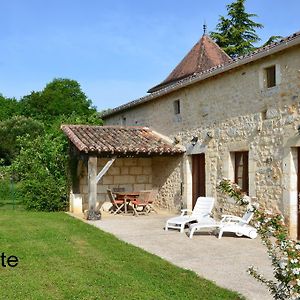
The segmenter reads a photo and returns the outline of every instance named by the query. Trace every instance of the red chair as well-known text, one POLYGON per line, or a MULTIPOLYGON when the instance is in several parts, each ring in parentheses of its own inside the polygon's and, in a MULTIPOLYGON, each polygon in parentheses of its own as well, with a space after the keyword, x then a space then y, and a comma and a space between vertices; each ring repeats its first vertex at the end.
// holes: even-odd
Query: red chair
POLYGON ((150 193, 148 201, 148 205, 150 210, 149 212, 154 211, 156 214, 157 212, 152 205, 154 202, 157 196, 158 192, 158 190, 156 189, 151 190, 149 191, 150 193))
POLYGON ((125 205, 125 201, 121 199, 120 200, 116 199, 115 200, 115 196, 110 189, 107 189, 107 193, 111 202, 113 206, 112 207, 114 211, 113 213, 114 215, 118 213, 118 212, 122 212, 121 210, 124 206, 125 205))
POLYGON ((134 213, 137 217, 139 214, 148 214, 152 211, 154 211, 156 212, 152 205, 155 199, 157 194, 157 190, 146 190, 144 191, 140 191, 139 196, 136 198, 130 201, 130 202, 132 205, 134 212, 134 213), (140 208, 141 208, 141 210, 137 210, 140 208))

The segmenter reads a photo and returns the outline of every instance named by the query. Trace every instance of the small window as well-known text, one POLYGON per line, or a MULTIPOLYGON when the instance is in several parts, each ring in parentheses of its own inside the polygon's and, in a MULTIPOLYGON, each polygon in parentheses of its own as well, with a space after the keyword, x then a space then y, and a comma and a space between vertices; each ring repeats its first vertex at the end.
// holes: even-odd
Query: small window
POLYGON ((173 102, 174 108, 174 114, 176 115, 180 114, 180 100, 176 100, 173 102))
POLYGON ((242 191, 248 194, 249 190, 249 181, 248 162, 248 151, 242 151, 240 152, 235 152, 234 171, 234 179, 235 183, 239 185, 241 187, 242 191))
POLYGON ((126 126, 127 119, 125 119, 127 118, 123 116, 122 119, 122 126, 126 126))
POLYGON ((272 66, 271 66, 265 69, 265 73, 266 87, 269 88, 276 86, 276 66, 274 65, 272 66))

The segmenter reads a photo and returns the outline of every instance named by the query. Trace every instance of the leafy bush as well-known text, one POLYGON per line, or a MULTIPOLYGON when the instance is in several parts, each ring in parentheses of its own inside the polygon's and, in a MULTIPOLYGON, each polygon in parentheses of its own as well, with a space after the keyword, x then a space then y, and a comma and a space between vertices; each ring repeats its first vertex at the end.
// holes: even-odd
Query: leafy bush
POLYGON ((16 99, 12 98, 6 98, 2 95, 0 93, 0 121, 6 120, 10 118, 15 115, 18 115, 20 110, 19 103, 16 99))
POLYGON ((19 181, 21 181, 20 192, 23 195, 25 204, 27 209, 50 211, 56 211, 63 210, 67 207, 68 189, 68 184, 66 167, 67 161, 67 143, 61 133, 57 132, 56 134, 46 134, 33 140, 28 137, 19 138, 19 141, 22 147, 19 155, 12 164, 12 170, 19 181))
POLYGON ((49 211, 65 210, 68 203, 70 180, 73 176, 68 176, 76 169, 69 166, 68 145, 67 139, 60 129, 61 124, 93 124, 101 125, 102 121, 92 103, 82 91, 79 83, 74 80, 58 78, 47 84, 42 91, 36 91, 24 97, 18 102, 13 99, 6 99, 0 95, 0 134, 1 138, 0 151, 0 165, 8 176, 8 182, 11 175, 18 183, 18 193, 23 200, 27 209, 49 211))
POLYGON ((20 149, 20 145, 18 143, 18 137, 24 136, 26 135, 30 137, 30 138, 34 138, 39 135, 43 133, 44 129, 44 124, 36 120, 22 116, 15 116, 10 119, 0 122, 0 134, 1 138, 0 149, 0 158, 2 158, 5 165, 10 164, 14 158, 18 155, 20 149))
POLYGON ((74 116, 68 118, 63 116, 56 119, 52 124, 48 124, 47 130, 44 134, 33 139, 29 135, 18 138, 18 142, 21 148, 20 153, 15 159, 11 167, 12 172, 16 178, 21 183, 19 191, 23 197, 26 209, 42 211, 56 211, 65 210, 68 205, 69 188, 71 179, 67 139, 60 129, 60 123, 75 123, 94 124, 102 121, 94 114, 89 117, 85 116, 84 117, 74 116))
MULTIPOLYGON (((14 178, 11 177, 11 167, 9 166, 0 166, 0 209, 22 209, 24 208, 23 203, 23 197, 19 192, 19 183, 15 182, 14 178)), ((1 161, 0 159, 0 163, 1 165, 1 161)))
POLYGON ((58 211, 65 210, 68 204, 67 197, 67 189, 64 181, 60 179, 61 180, 56 180, 51 176, 45 176, 44 178, 40 177, 39 179, 34 178, 23 181, 20 187, 20 191, 24 198, 23 202, 24 202, 26 209, 30 210, 43 211, 58 211))
POLYGON ((12 197, 11 186, 11 184, 9 178, 1 178, 0 176, 0 203, 6 201, 12 197))
POLYGON ((219 190, 231 197, 235 200, 238 205, 251 205, 255 212, 256 227, 262 242, 267 248, 268 254, 272 262, 274 279, 270 280, 266 279, 259 271, 251 265, 248 269, 249 274, 263 284, 266 285, 274 299, 279 300, 283 300, 287 299, 292 300, 300 300, 300 242, 290 239, 288 233, 288 228, 284 221, 284 217, 278 212, 268 212, 260 209, 255 205, 244 202, 244 194, 239 186, 228 179, 222 179, 218 186, 219 190))

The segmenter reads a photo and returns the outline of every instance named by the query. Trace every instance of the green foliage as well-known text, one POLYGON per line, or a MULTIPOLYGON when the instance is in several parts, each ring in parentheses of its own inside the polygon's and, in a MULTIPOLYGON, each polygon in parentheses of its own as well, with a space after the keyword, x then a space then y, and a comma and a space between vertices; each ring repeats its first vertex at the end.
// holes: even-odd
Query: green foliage
POLYGON ((56 211, 66 209, 68 194, 68 182, 66 173, 67 151, 67 142, 59 132, 55 134, 48 133, 33 140, 27 137, 20 138, 19 141, 22 148, 19 155, 14 161, 12 165, 12 170, 15 175, 21 182, 20 191, 24 197, 24 202, 27 209, 47 211, 56 211))
POLYGON ((52 212, 55 211, 62 211, 66 210, 68 203, 67 187, 65 186, 65 182, 62 178, 54 179, 53 176, 45 176, 45 174, 40 174, 37 178, 33 178, 26 180, 24 180, 20 186, 20 191, 24 198, 23 202, 27 210, 44 211, 52 212))
POLYGON ((91 102, 82 91, 78 82, 74 80, 58 78, 47 84, 45 88, 40 92, 33 92, 29 95, 23 97, 20 102, 22 114, 46 121, 50 121, 55 118, 63 115, 67 117, 74 115, 83 116, 88 116, 93 114, 97 111, 91 107, 91 102))
POLYGON ((20 153, 13 162, 12 166, 12 171, 18 180, 21 181, 20 191, 24 198, 24 202, 27 209, 31 210, 46 211, 54 211, 65 210, 68 204, 68 198, 70 181, 72 176, 69 166, 68 144, 67 139, 60 129, 60 123, 77 124, 93 124, 99 122, 99 118, 94 114, 90 116, 74 116, 67 118, 63 116, 56 119, 52 126, 49 126, 44 134, 33 139, 28 136, 19 138, 18 142, 21 147, 20 153))
POLYGON ((289 238, 288 228, 284 221, 284 217, 280 213, 276 213, 261 211, 257 211, 256 214, 257 226, 262 242, 266 247, 273 266, 273 272, 275 280, 269 280, 264 277, 264 275, 260 274, 257 269, 252 266, 248 269, 249 274, 251 275, 260 282, 266 285, 273 297, 273 299, 281 300, 290 299, 300 299, 300 245, 299 241, 296 241, 289 238))
POLYGON ((276 36, 272 36, 261 46, 264 47, 270 44, 280 41, 280 40, 284 37, 280 36, 274 35, 276 36))
POLYGON ((78 82, 68 79, 53 79, 42 91, 34 92, 27 96, 23 97, 19 103, 14 100, 4 98, 0 96, 0 116, 0 134, 1 138, 0 151, 0 165, 11 165, 6 167, 6 172, 10 172, 18 182, 18 192, 21 196, 27 209, 42 211, 54 211, 65 210, 68 204, 70 180, 75 169, 69 158, 67 139, 60 129, 61 124, 89 124, 102 125, 102 121, 95 109, 91 106, 91 102, 82 91, 78 82))
POLYGON ((228 17, 220 16, 219 21, 216 27, 217 32, 211 32, 210 35, 221 48, 231 57, 243 55, 247 54, 255 49, 254 43, 258 42, 260 39, 256 33, 256 28, 263 28, 262 24, 254 22, 251 18, 256 17, 256 14, 251 14, 246 12, 245 7, 245 0, 237 0, 227 6, 228 17))
POLYGON ((38 136, 42 134, 44 130, 44 125, 40 122, 36 120, 22 116, 15 116, 11 118, 4 121, 0 122, 0 135, 1 139, 0 148, 0 160, 2 157, 4 165, 10 164, 12 161, 18 154, 20 150, 20 146, 18 143, 18 137, 27 136, 31 139, 33 139, 38 136))
MULTIPOLYGON (((288 228, 284 221, 283 215, 279 212, 268 212, 258 208, 258 206, 252 204, 252 207, 255 212, 255 217, 256 227, 261 239, 262 243, 266 246, 268 254, 271 259, 273 269, 273 273, 275 280, 267 280, 264 275, 260 274, 257 269, 252 266, 248 267, 248 273, 261 283, 267 286, 274 299, 278 300, 293 299, 300 299, 300 242, 290 239, 288 233, 288 228)), ((241 188, 227 179, 222 179, 220 182, 218 187, 220 191, 235 199, 236 203, 240 205, 245 205, 244 196, 241 192, 241 188)))
POLYGON ((15 115, 19 114, 19 110, 20 110, 19 104, 16 99, 4 98, 0 93, 0 121, 6 120, 10 118, 15 115))
POLYGON ((97 112, 93 112, 92 114, 86 115, 79 115, 73 114, 69 116, 64 116, 66 115, 59 116, 55 119, 53 121, 48 128, 48 130, 55 130, 53 131, 59 130, 62 124, 70 125, 74 125, 78 124, 83 125, 103 125, 103 121, 102 120, 97 112))
POLYGON ((19 183, 10 180, 10 178, 2 178, 4 179, 0 179, 0 210, 24 210, 23 200, 23 196, 19 193, 19 183))

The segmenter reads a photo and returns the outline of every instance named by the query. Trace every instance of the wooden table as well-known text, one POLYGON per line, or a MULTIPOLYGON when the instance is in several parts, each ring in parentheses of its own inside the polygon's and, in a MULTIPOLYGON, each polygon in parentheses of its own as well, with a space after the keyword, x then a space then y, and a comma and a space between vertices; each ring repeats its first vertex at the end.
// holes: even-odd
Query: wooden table
POLYGON ((131 201, 139 197, 140 193, 138 192, 117 192, 113 193, 116 195, 116 200, 123 200, 124 202, 124 213, 127 214, 127 209, 128 203, 129 205, 131 201))

